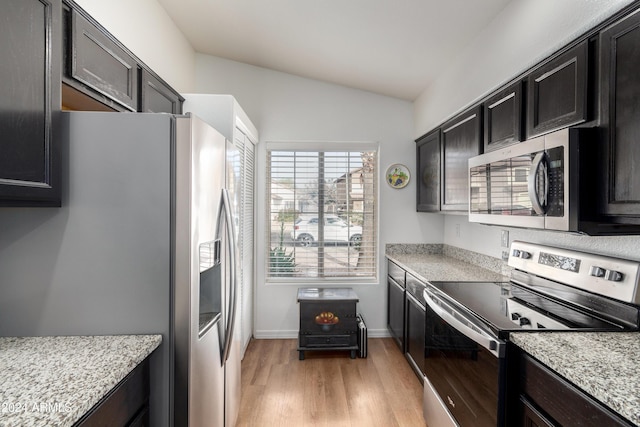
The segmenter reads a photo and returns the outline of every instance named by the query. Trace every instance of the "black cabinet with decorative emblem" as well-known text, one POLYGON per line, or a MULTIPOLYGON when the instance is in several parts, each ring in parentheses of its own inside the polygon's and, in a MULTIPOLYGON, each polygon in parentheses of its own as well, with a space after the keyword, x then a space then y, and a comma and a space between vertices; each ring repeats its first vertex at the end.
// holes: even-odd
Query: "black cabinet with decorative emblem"
POLYGON ((313 288, 302 288, 298 290, 297 300, 299 304, 300 316, 299 341, 298 348, 300 360, 304 360, 305 351, 326 350, 348 350, 352 359, 356 357, 356 352, 358 348, 358 327, 356 307, 359 298, 351 288, 313 288))

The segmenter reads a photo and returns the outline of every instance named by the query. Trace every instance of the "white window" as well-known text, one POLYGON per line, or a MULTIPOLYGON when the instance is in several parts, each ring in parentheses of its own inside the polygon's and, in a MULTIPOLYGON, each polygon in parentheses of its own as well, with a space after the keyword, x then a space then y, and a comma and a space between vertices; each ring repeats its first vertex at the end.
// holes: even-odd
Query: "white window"
POLYGON ((377 272, 377 146, 373 144, 323 144, 324 150, 310 143, 297 144, 305 149, 291 149, 292 145, 270 143, 267 147, 267 234, 267 279, 278 280, 290 278, 329 279, 357 278, 362 279, 375 279, 377 272))

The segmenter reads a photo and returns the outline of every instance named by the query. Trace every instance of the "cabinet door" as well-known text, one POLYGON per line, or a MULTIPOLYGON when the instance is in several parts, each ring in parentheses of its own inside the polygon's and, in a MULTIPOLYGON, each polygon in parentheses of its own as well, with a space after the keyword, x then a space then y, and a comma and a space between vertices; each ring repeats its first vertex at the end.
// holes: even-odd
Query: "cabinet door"
POLYGON ((468 174, 469 176, 468 159, 481 153, 482 139, 482 122, 481 118, 482 108, 478 106, 460 115, 446 123, 442 127, 442 144, 441 155, 442 169, 441 192, 441 211, 468 211, 469 195, 468 174))
POLYGON ((425 374, 425 311, 407 291, 406 296, 406 314, 407 318, 406 323, 406 356, 410 361, 415 372, 422 382, 425 374))
POLYGON ((527 81, 528 91, 527 126, 527 139, 553 130, 583 122, 587 120, 587 85, 588 47, 586 40, 573 48, 542 66, 530 74, 527 81))
POLYGON ((440 211, 440 192, 441 158, 440 129, 438 129, 417 140, 416 152, 418 177, 417 188, 417 211, 422 212, 436 212, 440 211))
POLYGON ((115 101, 126 109, 133 111, 138 111, 138 66, 136 60, 117 44, 108 34, 84 17, 76 10, 71 10, 71 33, 70 77, 86 86, 79 89, 84 90, 88 87, 110 99, 115 101))
POLYGON ((483 105, 484 127, 484 151, 486 152, 521 141, 523 127, 522 88, 523 84, 520 81, 490 97, 483 105))
POLYGON ((140 106, 139 111, 144 112, 160 112, 178 114, 182 114, 182 104, 183 98, 165 83, 143 68, 141 71, 141 79, 140 106))
POLYGON ((61 4, 59 0, 4 0, 0 17, 0 76, 2 82, 0 88, 0 206, 60 206, 60 142, 54 135, 60 111, 60 90, 61 69, 60 54, 62 47, 61 4))
POLYGON ((542 411, 547 419, 558 425, 565 426, 580 426, 589 427, 614 426, 627 427, 631 424, 571 383, 567 381, 556 373, 530 356, 522 354, 520 378, 521 383, 520 394, 525 395, 527 399, 542 411))
POLYGON ((522 427, 557 427, 545 416, 539 411, 523 396, 521 395, 520 408, 522 415, 522 427))
POLYGON ((603 168, 608 179, 604 193, 603 208, 604 214, 640 217, 640 101, 640 73, 637 68, 640 63, 640 12, 636 12, 603 31, 600 36, 601 62, 600 67, 601 85, 601 125, 604 130, 603 168))
POLYGON ((405 306, 405 290, 390 277, 388 277, 388 296, 387 319, 387 326, 397 344, 398 344, 402 352, 404 352, 404 342, 405 306))
POLYGON ((74 425, 78 427, 101 426, 120 426, 143 425, 148 418, 148 408, 150 381, 149 357, 136 367, 117 385, 74 425))

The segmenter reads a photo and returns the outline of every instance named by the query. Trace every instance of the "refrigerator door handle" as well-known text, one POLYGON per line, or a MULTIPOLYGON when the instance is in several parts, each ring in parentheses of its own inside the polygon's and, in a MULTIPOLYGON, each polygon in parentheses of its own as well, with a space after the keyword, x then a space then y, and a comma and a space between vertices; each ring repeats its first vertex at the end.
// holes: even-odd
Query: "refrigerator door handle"
POLYGON ((236 291, 237 283, 237 276, 235 254, 236 243, 235 236, 235 227, 231 210, 228 190, 223 188, 222 193, 220 207, 218 214, 217 225, 217 238, 222 234, 221 226, 223 213, 226 226, 228 252, 230 268, 228 285, 229 293, 229 305, 227 308, 227 314, 225 334, 221 360, 224 365, 229 356, 235 321, 236 313, 236 301, 237 295, 236 291))

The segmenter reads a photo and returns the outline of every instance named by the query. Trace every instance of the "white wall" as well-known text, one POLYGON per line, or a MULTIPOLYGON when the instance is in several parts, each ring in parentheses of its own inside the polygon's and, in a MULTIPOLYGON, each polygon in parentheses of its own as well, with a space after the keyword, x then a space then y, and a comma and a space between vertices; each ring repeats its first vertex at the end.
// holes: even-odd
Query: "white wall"
MULTIPOLYGON (((414 137, 420 136, 512 78, 520 74, 561 47, 582 34, 631 2, 630 0, 519 0, 510 2, 501 13, 454 62, 444 69, 440 77, 415 101, 415 126, 414 137)), ((469 223, 466 216, 446 216, 443 239, 445 243, 496 257, 501 255, 500 229, 510 230, 510 240, 516 239, 552 245, 556 245, 628 258, 640 259, 640 237, 593 237, 563 233, 501 228, 469 223)))
POLYGON ((460 53, 452 63, 444 67, 440 75, 415 101, 415 137, 422 135, 445 120, 532 66, 552 53, 584 33, 631 2, 633 0, 512 0, 494 20, 465 50, 460 53))
MULTIPOLYGON (((297 337, 298 324, 297 285, 265 285, 265 209, 265 141, 372 141, 380 143, 380 158, 381 174, 391 163, 405 163, 415 172, 415 145, 412 139, 412 104, 405 101, 286 74, 205 55, 197 54, 196 91, 200 93, 228 93, 234 95, 260 132, 260 143, 257 152, 258 159, 257 206, 258 217, 257 230, 257 257, 256 322, 255 331, 257 337, 297 337)), ((415 176, 412 182, 402 190, 393 190, 380 179, 380 259, 383 260, 384 244, 394 242, 442 242, 443 216, 415 213, 415 176)), ((359 309, 367 319, 370 335, 386 335, 386 270, 382 265, 378 284, 353 286, 360 299, 359 309)))
POLYGON ((77 4, 85 10, 111 33, 140 59, 170 85, 179 92, 192 92, 194 83, 195 51, 161 6, 154 0, 76 0, 77 4))

